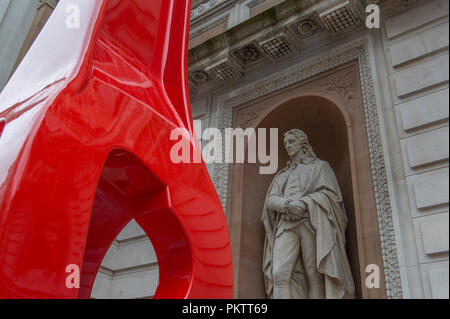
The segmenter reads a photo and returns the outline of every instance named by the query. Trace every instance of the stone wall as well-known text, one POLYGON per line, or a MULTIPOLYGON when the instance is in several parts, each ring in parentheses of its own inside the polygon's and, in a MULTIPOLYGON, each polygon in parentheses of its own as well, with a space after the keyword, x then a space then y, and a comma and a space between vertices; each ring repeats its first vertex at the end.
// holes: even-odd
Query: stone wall
POLYGON ((133 219, 117 237, 106 254, 96 278, 93 289, 91 294, 91 298, 98 299, 125 299, 136 298, 147 299, 152 298, 156 290, 158 283, 158 268, 156 256, 154 250, 150 241, 144 232, 133 219))
MULTIPOLYGON (((338 47, 345 47, 365 34, 370 38, 369 56, 374 66, 376 98, 380 121, 380 128, 386 171, 392 223, 395 237, 393 244, 383 245, 382 253, 395 249, 401 283, 402 298, 448 298, 448 134, 448 2, 441 0, 424 1, 404 1, 399 5, 391 5, 395 1, 385 1, 382 13, 382 24, 380 30, 365 30, 361 28, 345 35, 337 35, 334 41, 324 38, 321 29, 308 39, 310 46, 305 42, 290 43, 297 50, 291 56, 278 63, 272 60, 238 68, 239 78, 213 86, 210 79, 217 74, 209 71, 224 60, 216 61, 228 49, 231 53, 238 45, 229 44, 218 36, 210 40, 209 45, 218 45, 221 49, 207 59, 201 44, 195 51, 204 56, 201 61, 194 55, 191 78, 195 84, 206 81, 196 89, 192 101, 193 116, 216 127, 219 123, 232 123, 233 112, 226 113, 225 109, 232 107, 235 100, 222 97, 242 98, 239 93, 247 87, 254 87, 256 96, 265 86, 255 84, 271 77, 275 78, 273 82, 267 81, 267 91, 278 86, 287 70, 292 70, 296 64, 334 51, 338 47), (192 77, 204 69, 206 76, 192 77)), ((235 195, 228 182, 227 166, 211 164, 210 171, 228 215, 230 208, 225 198, 235 195)), ((249 30, 253 27, 247 22, 247 29, 233 29, 235 35, 246 34, 250 42, 255 38, 249 30)), ((248 112, 239 122, 250 122, 262 114, 248 112)), ((227 57, 228 64, 235 68, 236 63, 227 57)), ((274 33, 276 26, 272 25, 268 28, 274 33)), ((384 228, 380 219, 379 228, 384 228)))
POLYGON ((440 0, 429 0, 395 16, 388 17, 382 27, 377 65, 379 89, 382 97, 388 152, 392 166, 392 192, 397 208, 397 239, 401 254, 399 258, 405 297, 418 298, 448 298, 449 286, 448 282, 449 218, 448 212, 449 172, 448 166, 449 146, 449 136, 448 119, 449 114, 448 63, 449 59, 448 50, 448 1, 440 0))

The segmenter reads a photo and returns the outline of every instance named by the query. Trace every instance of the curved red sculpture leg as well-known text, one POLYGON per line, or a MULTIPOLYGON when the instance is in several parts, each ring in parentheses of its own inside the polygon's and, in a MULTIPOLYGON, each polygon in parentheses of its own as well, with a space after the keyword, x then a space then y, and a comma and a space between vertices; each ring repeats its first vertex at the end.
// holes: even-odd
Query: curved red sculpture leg
POLYGON ((79 29, 67 23, 68 14, 65 9, 72 1, 61 0, 42 32, 0 96, 0 298, 88 298, 99 266, 108 248, 121 229, 134 217, 151 239, 157 255, 160 275, 156 298, 231 298, 233 289, 231 249, 226 219, 204 163, 172 163, 170 134, 174 128, 183 128, 192 151, 199 151, 194 135, 190 111, 187 84, 187 47, 190 0, 77 0, 81 15, 79 29), (77 289, 66 285, 68 264, 81 267, 81 287, 77 289))

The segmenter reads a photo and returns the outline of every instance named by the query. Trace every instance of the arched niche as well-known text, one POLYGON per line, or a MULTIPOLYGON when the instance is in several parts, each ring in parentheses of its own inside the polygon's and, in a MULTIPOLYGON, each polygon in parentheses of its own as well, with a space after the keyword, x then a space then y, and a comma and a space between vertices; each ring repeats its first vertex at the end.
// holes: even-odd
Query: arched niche
MULTIPOLYGON (((319 158, 328 162, 334 171, 342 191, 348 219, 346 238, 347 253, 356 287, 356 298, 386 298, 383 288, 371 292, 365 285, 365 268, 368 264, 375 263, 382 269, 382 262, 375 201, 365 127, 363 110, 351 109, 333 96, 314 92, 311 89, 285 95, 266 100, 255 119, 249 127, 260 128, 278 128, 279 154, 278 170, 283 168, 289 159, 282 143, 284 133, 291 129, 296 128, 305 131, 314 150, 319 158), (269 102, 278 102, 275 106, 269 102)), ((235 276, 235 298, 266 298, 262 270, 263 247, 265 231, 260 219, 267 191, 274 175, 259 175, 260 163, 245 163, 243 164, 233 164, 231 168, 231 181, 229 186, 230 220, 235 276)), ((235 124, 239 114, 239 110, 235 115, 235 124)))

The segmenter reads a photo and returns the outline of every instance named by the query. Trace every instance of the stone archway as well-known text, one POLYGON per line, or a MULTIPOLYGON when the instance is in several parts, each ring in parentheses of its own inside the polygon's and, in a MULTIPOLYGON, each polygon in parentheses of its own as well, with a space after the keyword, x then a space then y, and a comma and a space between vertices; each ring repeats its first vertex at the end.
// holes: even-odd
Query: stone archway
MULTIPOLYGON (((234 127, 243 127, 266 128, 275 127, 279 129, 279 141, 282 141, 283 134, 290 129, 297 128, 304 130, 308 135, 311 144, 318 157, 329 162, 335 173, 342 191, 349 221, 347 232, 347 250, 356 286, 357 298, 386 298, 377 213, 364 111, 357 78, 358 70, 355 64, 351 64, 327 74, 310 82, 272 96, 263 101, 244 106, 234 111, 234 127), (368 264, 378 264, 381 271, 381 289, 369 289, 364 285, 365 269, 368 264), (351 102, 345 92, 316 89, 323 87, 323 83, 339 83, 339 78, 348 78, 354 88, 349 88, 351 102)), ((259 164, 244 163, 231 165, 228 204, 230 215, 230 227, 232 240, 235 277, 235 298, 266 298, 262 272, 262 255, 265 232, 260 220, 266 192, 274 175, 259 175, 259 164)), ((279 144, 279 169, 283 168, 288 158, 282 144, 279 144)))

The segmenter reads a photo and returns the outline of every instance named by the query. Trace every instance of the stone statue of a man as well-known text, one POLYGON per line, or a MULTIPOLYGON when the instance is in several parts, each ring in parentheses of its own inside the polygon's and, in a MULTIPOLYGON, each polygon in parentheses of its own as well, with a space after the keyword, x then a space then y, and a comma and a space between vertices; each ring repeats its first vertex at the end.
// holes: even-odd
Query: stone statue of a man
POLYGON ((318 298, 352 298, 354 294, 354 284, 345 249, 345 235, 347 220, 342 197, 335 175, 328 163, 317 158, 308 142, 306 134, 302 130, 294 129, 284 134, 284 144, 290 158, 286 167, 278 172, 268 190, 263 211, 262 218, 266 232, 263 262, 263 268, 266 291, 269 298, 318 298))

